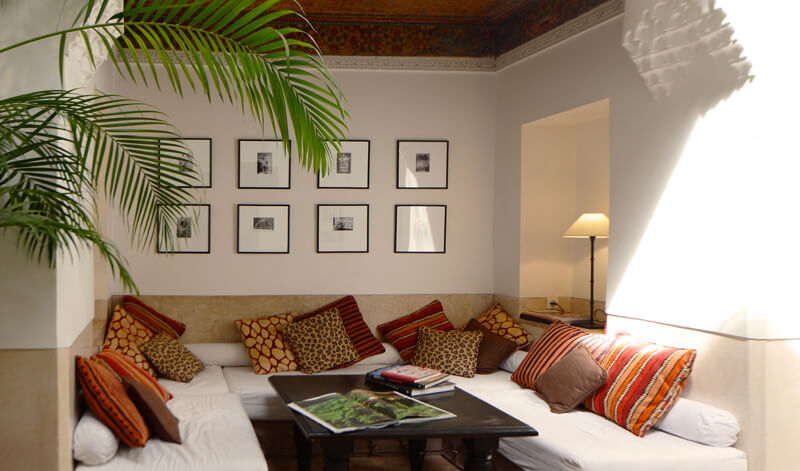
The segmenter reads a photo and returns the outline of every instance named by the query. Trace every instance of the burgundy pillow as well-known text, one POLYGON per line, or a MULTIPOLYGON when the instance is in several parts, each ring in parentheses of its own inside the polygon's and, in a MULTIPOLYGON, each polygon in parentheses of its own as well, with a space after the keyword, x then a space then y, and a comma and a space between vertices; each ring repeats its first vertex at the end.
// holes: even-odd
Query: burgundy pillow
POLYGON ((476 373, 480 374, 488 374, 496 371, 501 363, 517 349, 517 343, 504 337, 492 332, 475 319, 471 319, 468 324, 464 327, 463 331, 477 331, 483 333, 482 341, 479 348, 476 373))
POLYGON ((557 413, 567 412, 575 408, 607 381, 607 373, 590 354, 586 347, 581 345, 568 353, 550 367, 535 380, 536 389, 542 394, 550 406, 552 412, 557 413))
POLYGON ((137 379, 127 376, 121 377, 129 397, 134 403, 144 419, 152 433, 163 440, 179 444, 181 444, 181 440, 178 425, 178 420, 169 410, 162 399, 151 389, 137 379))
POLYGON ((444 331, 455 330, 444 313, 440 300, 434 300, 429 304, 410 314, 380 325, 376 327, 383 337, 396 348, 404 361, 409 362, 414 356, 416 352, 418 330, 422 326, 444 331))
POLYGON ((342 366, 346 366, 371 356, 383 353, 385 349, 378 339, 374 336, 364 320, 356 301, 353 296, 346 296, 340 299, 309 313, 307 313, 295 318, 295 322, 335 309, 337 310, 344 324, 347 334, 359 355, 356 361, 342 366))

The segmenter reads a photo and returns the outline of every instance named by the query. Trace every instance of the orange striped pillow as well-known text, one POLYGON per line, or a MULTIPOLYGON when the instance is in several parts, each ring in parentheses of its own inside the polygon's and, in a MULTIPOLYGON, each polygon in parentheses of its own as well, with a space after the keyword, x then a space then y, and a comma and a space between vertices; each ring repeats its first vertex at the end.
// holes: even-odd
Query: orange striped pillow
POLYGON ((587 332, 559 321, 555 320, 535 343, 512 375, 511 380, 519 384, 537 390, 535 386, 536 379, 550 367, 573 350, 582 345, 586 347, 592 357, 599 362, 612 340, 606 336, 591 335, 587 332))
POLYGON ((430 328, 445 331, 455 330, 444 313, 440 301, 435 300, 427 305, 411 314, 380 325, 377 328, 384 338, 396 348, 405 362, 409 362, 414 357, 416 350, 418 331, 421 326, 426 326, 430 328))
POLYGON ((697 350, 666 347, 628 336, 618 336, 612 343, 607 352, 600 362, 601 367, 607 371, 608 379, 600 388, 585 401, 586 407, 624 427, 641 438, 672 406, 682 391, 683 385, 692 370, 697 350))
POLYGON ((134 404, 129 398, 123 386, 113 375, 110 371, 91 360, 77 355, 76 360, 76 369, 79 382, 88 406, 99 420, 107 426, 127 445, 133 447, 143 447, 150 437, 150 433, 144 420, 134 404))
POLYGON ((106 367, 116 376, 118 380, 122 381, 122 377, 130 377, 136 379, 155 392, 158 397, 165 402, 172 398, 171 394, 144 370, 136 365, 126 356, 116 351, 110 350, 104 350, 90 358, 106 367))
POLYGON ((149 328, 153 332, 165 331, 171 336, 176 339, 184 333, 186 328, 185 324, 170 318, 160 313, 137 298, 129 295, 123 297, 122 307, 132 316, 149 328))

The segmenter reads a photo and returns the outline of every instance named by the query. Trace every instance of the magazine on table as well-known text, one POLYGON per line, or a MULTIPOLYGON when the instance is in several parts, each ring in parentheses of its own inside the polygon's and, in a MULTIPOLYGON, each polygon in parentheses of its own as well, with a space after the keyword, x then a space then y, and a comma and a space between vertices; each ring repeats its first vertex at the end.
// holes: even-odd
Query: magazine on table
POLYGON ((340 393, 331 393, 300 401, 289 403, 288 407, 319 423, 334 433, 340 433, 371 428, 379 428, 391 425, 423 422, 457 417, 454 414, 393 391, 379 392, 357 389, 344 394, 340 393))

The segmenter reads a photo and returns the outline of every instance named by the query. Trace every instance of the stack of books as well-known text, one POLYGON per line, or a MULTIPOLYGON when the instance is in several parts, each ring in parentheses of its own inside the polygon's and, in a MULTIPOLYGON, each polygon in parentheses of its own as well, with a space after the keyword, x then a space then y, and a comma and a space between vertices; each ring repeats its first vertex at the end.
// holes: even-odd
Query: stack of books
POLYGON ((449 375, 438 370, 410 365, 397 365, 381 368, 368 372, 365 377, 365 383, 369 386, 382 388, 397 391, 410 396, 416 396, 453 391, 455 387, 454 383, 447 381, 449 375))

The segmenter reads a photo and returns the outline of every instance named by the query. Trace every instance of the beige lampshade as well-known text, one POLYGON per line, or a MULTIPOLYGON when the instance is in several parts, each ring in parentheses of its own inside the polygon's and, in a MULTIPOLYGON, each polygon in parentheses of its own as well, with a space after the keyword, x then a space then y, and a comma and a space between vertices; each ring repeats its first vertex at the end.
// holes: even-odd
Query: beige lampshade
POLYGON ((609 218, 603 213, 584 213, 568 228, 562 237, 569 238, 586 238, 593 236, 600 238, 608 238, 609 228, 609 218))

